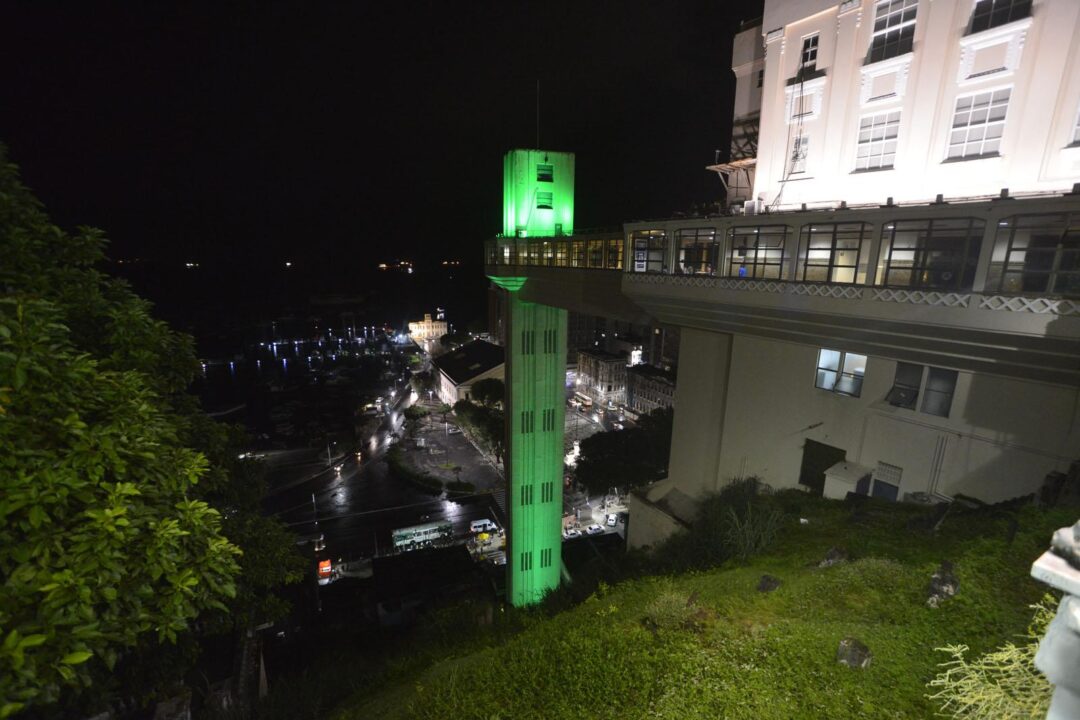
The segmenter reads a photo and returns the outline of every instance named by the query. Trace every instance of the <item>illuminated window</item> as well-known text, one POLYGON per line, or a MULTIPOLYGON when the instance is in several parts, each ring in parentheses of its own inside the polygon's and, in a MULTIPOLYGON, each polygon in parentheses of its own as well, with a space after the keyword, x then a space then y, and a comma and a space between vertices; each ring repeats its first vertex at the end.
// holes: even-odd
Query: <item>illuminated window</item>
POLYGON ((809 138, 804 135, 796 135, 793 141, 789 174, 794 174, 805 173, 806 169, 806 159, 808 154, 809 138))
POLYGON ((815 387, 840 394, 856 397, 860 396, 868 358, 864 355, 828 349, 820 349, 818 358, 815 387))
POLYGON ((537 164, 537 181, 544 182, 553 182, 553 166, 550 164, 537 164))
POLYGON ((803 39, 803 43, 800 61, 802 70, 807 71, 813 71, 816 67, 816 61, 818 53, 819 35, 815 34, 803 39))
POLYGON ((536 192, 536 209, 553 209, 553 192, 536 192))
POLYGON ((947 156, 950 159, 998 155, 1011 91, 1010 87, 998 90, 971 95, 957 98, 947 156))
POLYGON ((738 227, 729 230, 729 261, 727 271, 728 277, 744 277, 758 279, 783 279, 785 275, 785 248, 790 231, 786 225, 768 225, 766 226, 738 227))
POLYGON ((975 33, 1002 25, 1030 16, 1032 0, 978 0, 972 13, 971 28, 970 32, 975 33))
POLYGON ((900 111, 895 111, 864 117, 860 121, 856 161, 856 170, 887 169, 893 167, 896 153, 898 131, 900 122, 900 111))
POLYGON ((1017 293, 1046 293, 1075 297, 1080 296, 1080 215, 1050 214, 1010 217, 999 222, 986 289, 996 292, 1017 293))
POLYGON ((873 63, 902 55, 912 51, 918 0, 883 0, 875 5, 875 17, 873 29, 873 36, 869 52, 868 62, 873 63))
POLYGON ((645 230, 632 233, 632 242, 634 254, 634 272, 658 273, 667 271, 666 257, 668 240, 666 232, 662 230, 645 230))
POLYGON ((716 260, 715 255, 718 249, 716 242, 716 228, 692 228, 690 229, 680 229, 676 231, 676 244, 679 249, 679 261, 677 267, 677 272, 689 274, 712 274, 716 266, 716 260))
POLYGON ((803 226, 800 236, 800 271, 796 279, 809 282, 853 283, 857 281, 862 247, 869 241, 870 227, 867 223, 818 223, 803 226))
POLYGON ((972 289, 978 259, 985 227, 984 221, 973 218, 950 218, 946 219, 926 219, 889 222, 883 228, 884 268, 880 283, 889 287, 959 291, 972 289))
POLYGON ((605 267, 609 269, 619 270, 623 269, 623 239, 621 238, 612 238, 607 241, 605 267))

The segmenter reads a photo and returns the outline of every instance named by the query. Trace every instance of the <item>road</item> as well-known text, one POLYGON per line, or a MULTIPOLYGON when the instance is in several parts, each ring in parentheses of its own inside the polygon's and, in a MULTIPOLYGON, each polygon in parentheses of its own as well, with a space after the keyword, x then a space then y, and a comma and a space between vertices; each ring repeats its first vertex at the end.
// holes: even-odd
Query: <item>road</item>
POLYGON ((288 483, 288 488, 274 494, 265 503, 266 510, 279 518, 301 537, 324 535, 327 555, 336 562, 340 559, 347 561, 390 551, 391 534, 394 529, 431 521, 448 520, 453 523, 455 535, 467 535, 471 521, 486 518, 497 519, 490 495, 458 500, 442 500, 420 492, 407 483, 391 476, 384 457, 391 444, 391 434, 402 432, 404 410, 412 401, 412 393, 399 384, 396 400, 373 435, 358 447, 347 453, 331 467, 305 480, 288 483), (356 457, 357 449, 362 453, 362 460, 356 457))

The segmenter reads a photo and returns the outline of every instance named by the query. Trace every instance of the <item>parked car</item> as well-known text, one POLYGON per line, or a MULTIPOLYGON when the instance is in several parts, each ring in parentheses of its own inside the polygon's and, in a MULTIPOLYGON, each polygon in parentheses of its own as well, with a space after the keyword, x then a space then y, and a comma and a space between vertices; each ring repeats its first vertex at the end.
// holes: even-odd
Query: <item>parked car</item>
POLYGON ((614 527, 617 525, 618 517, 616 514, 608 514, 606 520, 606 525, 609 527, 614 527))
POLYGON ((564 532, 564 539, 570 539, 580 537, 582 533, 578 529, 570 528, 564 532))
POLYGON ((613 429, 617 431, 619 431, 624 430, 625 426, 620 422, 614 422, 613 425, 613 429))
POLYGON ((589 525, 586 529, 586 533, 590 535, 600 534, 604 532, 603 528, 598 524, 593 524, 589 525))

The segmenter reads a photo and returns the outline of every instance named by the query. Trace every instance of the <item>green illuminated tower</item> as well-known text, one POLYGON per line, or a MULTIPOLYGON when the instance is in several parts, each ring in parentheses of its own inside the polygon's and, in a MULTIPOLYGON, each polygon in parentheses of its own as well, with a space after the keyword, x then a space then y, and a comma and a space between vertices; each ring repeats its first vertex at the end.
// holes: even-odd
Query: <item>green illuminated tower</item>
MULTIPOLYGON (((526 277, 491 277, 509 295, 505 308, 507 477, 508 483, 509 533, 507 553, 507 597, 515 607, 538 603, 547 591, 557 588, 561 575, 563 442, 565 402, 566 310, 523 301, 520 296, 526 277)), ((536 150, 512 150, 504 159, 504 233, 509 236, 532 237, 573 233, 574 154, 536 150)))
POLYGON ((503 235, 509 237, 527 237, 569 235, 573 234, 575 159, 573 153, 526 149, 514 149, 504 155, 504 206, 503 235))

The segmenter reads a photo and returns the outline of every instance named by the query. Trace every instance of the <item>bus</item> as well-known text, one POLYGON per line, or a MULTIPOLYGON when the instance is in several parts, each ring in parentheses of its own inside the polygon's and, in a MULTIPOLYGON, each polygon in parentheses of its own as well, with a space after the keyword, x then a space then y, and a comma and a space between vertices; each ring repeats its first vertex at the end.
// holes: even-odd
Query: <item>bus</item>
POLYGON ((445 543, 453 540, 453 530, 452 523, 448 521, 437 521, 409 527, 393 530, 392 535, 392 543, 395 551, 408 551, 445 543))
POLYGON ((583 410, 587 410, 591 408, 593 404, 593 400, 588 396, 580 392, 575 392, 573 398, 574 400, 578 402, 583 410))

